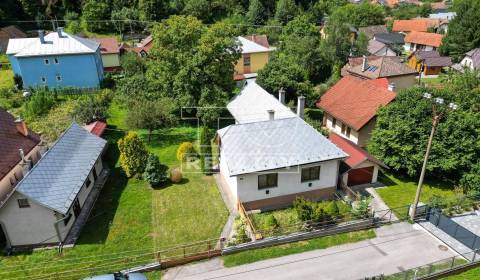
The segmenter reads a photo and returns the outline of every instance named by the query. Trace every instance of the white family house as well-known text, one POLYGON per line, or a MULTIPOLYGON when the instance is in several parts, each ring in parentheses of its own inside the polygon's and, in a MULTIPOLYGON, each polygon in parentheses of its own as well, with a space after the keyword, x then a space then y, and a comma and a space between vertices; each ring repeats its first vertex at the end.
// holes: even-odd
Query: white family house
POLYGON ((241 202, 246 209, 271 209, 289 205, 298 196, 313 200, 333 198, 336 191, 340 164, 348 155, 332 143, 303 120, 304 98, 299 96, 297 114, 293 113, 290 108, 284 105, 285 93, 280 91, 278 100, 260 87, 254 81, 250 81, 244 88, 241 93, 228 104, 227 108, 236 120, 236 124, 228 126, 217 131, 216 141, 219 145, 220 153, 220 174, 222 179, 235 203, 241 202))
POLYGON ((24 176, 7 195, 0 205, 0 233, 5 239, 7 248, 32 247, 74 243, 84 222, 86 221, 101 188, 97 183, 105 178, 105 174, 101 157, 106 145, 106 141, 92 134, 74 122, 49 150, 45 152, 24 176))

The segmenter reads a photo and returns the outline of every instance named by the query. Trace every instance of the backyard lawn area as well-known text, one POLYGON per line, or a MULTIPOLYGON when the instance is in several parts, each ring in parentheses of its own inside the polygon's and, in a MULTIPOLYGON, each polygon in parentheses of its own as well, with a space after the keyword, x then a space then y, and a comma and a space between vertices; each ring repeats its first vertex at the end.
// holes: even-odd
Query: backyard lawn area
MULTIPOLYGON (((211 176, 184 173, 182 183, 169 185, 158 189, 153 189, 140 179, 126 178, 118 163, 119 153, 115 142, 125 134, 126 127, 124 121, 125 111, 116 105, 112 105, 108 121, 109 128, 104 136, 110 143, 105 159, 111 171, 109 178, 76 245, 72 248, 65 248, 60 257, 56 250, 48 250, 23 253, 8 257, 0 257, 0 279, 33 279, 32 277, 47 279, 58 277, 58 279, 80 279, 90 275, 115 271, 154 261, 154 250, 207 239, 218 238, 228 215, 215 183, 211 176)), ((197 129, 192 127, 179 127, 160 130, 153 135, 152 140, 147 146, 150 151, 158 155, 162 163, 172 168, 180 165, 175 156, 178 145, 184 141, 197 141, 197 129)), ((159 272, 149 274, 149 279, 158 279, 159 272)), ((146 140, 146 131, 138 131, 139 135, 146 140)))
POLYGON ((281 245, 265 248, 245 251, 223 257, 225 267, 231 267, 251 263, 259 261, 303 252, 312 250, 321 249, 343 244, 356 242, 373 238, 376 236, 374 230, 365 230, 359 231, 328 236, 302 241, 281 245))
POLYGON ((3 69, 1 70, 0 71, 0 89, 5 88, 10 88, 14 86, 13 75, 13 71, 9 69, 3 69))
MULTIPOLYGON (((413 179, 405 178, 386 173, 382 173, 379 177, 379 181, 383 183, 386 187, 378 188, 376 190, 388 206, 390 208, 397 208, 406 206, 413 203, 415 196, 417 186, 417 182, 413 179)), ((447 183, 441 182, 433 182, 425 181, 423 187, 420 201, 427 203, 431 197, 435 195, 444 198, 450 198, 455 196, 452 186, 447 183)), ((407 211, 402 211, 402 213, 396 213, 399 218, 407 216, 407 211)))
POLYGON ((474 268, 459 274, 443 278, 441 279, 448 280, 463 280, 480 279, 480 267, 475 267, 477 268, 474 268))

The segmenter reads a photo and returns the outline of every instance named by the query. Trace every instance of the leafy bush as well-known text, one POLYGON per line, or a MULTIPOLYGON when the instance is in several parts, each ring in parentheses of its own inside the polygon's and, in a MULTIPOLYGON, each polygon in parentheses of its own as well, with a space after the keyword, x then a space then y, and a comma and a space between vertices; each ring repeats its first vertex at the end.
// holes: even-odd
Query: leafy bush
POLYGON ((177 150, 176 156, 179 161, 185 162, 196 154, 193 144, 190 142, 182 142, 177 150))
POLYGON ((333 218, 337 218, 340 214, 339 207, 337 205, 336 201, 333 201, 329 202, 325 209, 326 213, 333 218))
POLYGON ((21 107, 24 101, 24 97, 19 93, 12 89, 4 88, 0 88, 0 107, 4 108, 5 110, 9 110, 13 108, 17 108, 21 107))
POLYGON ((312 219, 318 222, 324 222, 330 220, 331 217, 330 216, 326 211, 323 204, 319 203, 313 205, 313 214, 312 219))
POLYGON ((168 179, 167 172, 167 168, 166 166, 161 164, 159 159, 158 156, 154 155, 155 154, 150 153, 148 157, 147 162, 143 176, 144 180, 148 182, 150 185, 154 187, 159 186, 163 183, 165 183, 168 179))
POLYGON ((268 215, 265 222, 266 226, 269 231, 273 231, 279 228, 279 224, 277 220, 273 214, 269 214, 271 215, 268 215))
POLYGON ((301 197, 297 197, 294 201, 293 203, 293 207, 294 207, 297 213, 298 218, 302 221, 307 221, 312 220, 313 216, 313 212, 312 203, 309 201, 301 197))
POLYGON ((128 134, 124 137, 118 141, 118 147, 120 151, 120 164, 123 169, 128 177, 132 177, 133 175, 140 174, 144 171, 148 154, 144 144, 137 134, 133 132, 128 132, 128 134))
POLYGON ((358 218, 362 218, 368 215, 369 213, 370 207, 369 209, 370 199, 362 196, 362 197, 355 202, 354 201, 354 205, 352 209, 352 213, 354 217, 358 218))
POLYGON ((182 180, 183 176, 181 170, 178 168, 174 168, 176 169, 171 170, 170 175, 170 180, 174 183, 180 183, 182 180))
POLYGON ((32 94, 32 95, 28 101, 25 105, 25 118, 30 121, 38 117, 46 114, 52 107, 55 103, 53 96, 49 92, 45 90, 41 90, 32 94))
POLYGON ((107 117, 108 108, 111 101, 111 95, 109 91, 105 91, 100 94, 94 95, 89 95, 81 98, 75 107, 72 116, 77 122, 84 123, 90 123, 94 121, 101 120, 105 120, 107 117))
POLYGON ((231 243, 231 245, 235 245, 245 243, 251 241, 247 234, 246 229, 245 221, 241 218, 238 217, 234 222, 233 228, 234 230, 234 234, 233 238, 234 238, 231 243))
POLYGON ((14 80, 14 84, 17 89, 22 90, 23 88, 23 80, 21 76, 17 74, 15 74, 13 78, 14 80))

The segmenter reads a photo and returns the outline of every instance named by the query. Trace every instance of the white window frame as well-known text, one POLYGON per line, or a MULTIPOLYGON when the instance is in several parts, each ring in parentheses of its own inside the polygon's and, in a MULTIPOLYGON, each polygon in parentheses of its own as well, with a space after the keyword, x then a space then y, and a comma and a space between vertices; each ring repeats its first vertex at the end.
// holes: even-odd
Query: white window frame
POLYGON ((57 74, 56 76, 56 80, 57 82, 61 82, 63 80, 61 76, 62 75, 57 74))
POLYGON ((45 66, 46 65, 50 65, 50 62, 48 58, 45 58, 44 61, 45 66))
POLYGON ((59 60, 56 56, 54 59, 54 63, 57 64, 59 64, 59 60))
POLYGON ((41 78, 41 82, 43 83, 47 83, 47 78, 43 76, 41 78))

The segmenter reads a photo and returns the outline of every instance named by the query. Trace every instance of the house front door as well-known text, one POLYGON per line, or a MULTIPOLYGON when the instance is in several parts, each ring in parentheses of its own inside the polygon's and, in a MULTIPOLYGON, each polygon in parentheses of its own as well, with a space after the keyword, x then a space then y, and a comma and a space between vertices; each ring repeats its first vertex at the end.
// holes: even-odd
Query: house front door
POLYGON ((74 202, 73 207, 74 214, 76 218, 80 215, 81 209, 80 204, 78 198, 76 198, 74 202))

